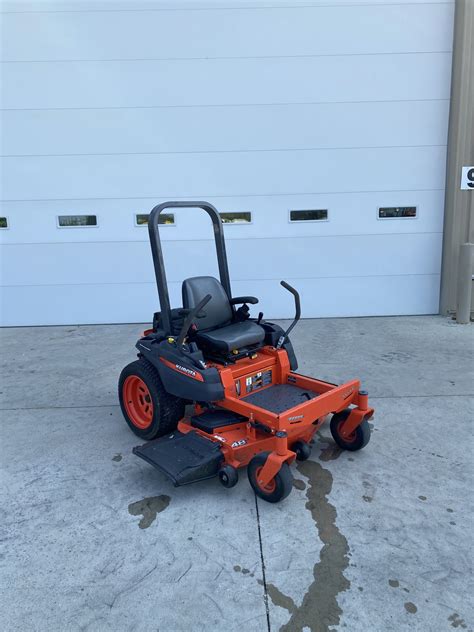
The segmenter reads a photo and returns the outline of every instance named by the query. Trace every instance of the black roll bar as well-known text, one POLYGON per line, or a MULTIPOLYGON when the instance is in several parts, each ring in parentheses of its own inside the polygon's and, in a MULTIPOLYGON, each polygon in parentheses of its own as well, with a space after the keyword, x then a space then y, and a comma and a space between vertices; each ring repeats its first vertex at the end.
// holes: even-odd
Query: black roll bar
POLYGON ((166 333, 171 333, 171 308, 168 289, 158 222, 159 215, 163 210, 173 208, 199 208, 207 212, 212 219, 220 279, 230 301, 232 297, 222 221, 217 210, 212 204, 202 201, 168 201, 155 206, 150 213, 148 223, 148 229, 161 310, 161 320, 166 333))

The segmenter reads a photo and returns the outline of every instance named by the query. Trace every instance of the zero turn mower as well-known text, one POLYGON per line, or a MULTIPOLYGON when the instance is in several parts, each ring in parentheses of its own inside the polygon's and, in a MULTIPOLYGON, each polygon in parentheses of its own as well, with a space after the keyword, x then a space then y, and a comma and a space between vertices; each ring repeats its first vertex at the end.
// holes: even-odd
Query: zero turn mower
POLYGON ((297 373, 297 360, 288 335, 300 318, 300 299, 297 291, 284 281, 280 284, 293 295, 296 309, 295 319, 286 331, 276 324, 264 320, 261 312, 257 319, 250 318, 248 305, 259 303, 254 296, 232 296, 222 221, 215 207, 205 202, 168 202, 157 205, 150 213, 148 226, 161 310, 154 315, 153 328, 145 331, 137 343, 138 359, 124 368, 119 378, 119 397, 123 414, 132 431, 147 442, 132 452, 163 472, 178 486, 217 476, 224 487, 230 488, 237 484, 240 467, 247 466, 249 482, 259 497, 273 503, 284 499, 292 489, 291 463, 296 459, 303 461, 310 456, 312 438, 331 413, 330 429, 335 442, 343 449, 355 451, 364 447, 370 439, 369 420, 375 411, 368 404, 368 393, 360 389, 359 379, 336 385, 297 373), (166 209, 185 207, 200 208, 207 212, 213 224, 220 279, 203 275, 186 279, 182 283, 182 307, 171 309, 158 224, 159 214, 166 209), (185 405, 192 405, 192 412, 185 414, 185 405))

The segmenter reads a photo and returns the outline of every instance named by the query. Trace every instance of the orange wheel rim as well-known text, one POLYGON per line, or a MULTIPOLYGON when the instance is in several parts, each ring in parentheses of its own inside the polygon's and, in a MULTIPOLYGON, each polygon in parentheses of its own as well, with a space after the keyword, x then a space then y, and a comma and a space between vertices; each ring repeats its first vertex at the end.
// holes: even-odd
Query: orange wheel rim
POLYGON ((149 390, 144 381, 137 376, 133 375, 127 377, 123 385, 123 400, 127 414, 133 425, 142 430, 147 428, 151 425, 153 418, 153 404, 149 390))
POLYGON ((258 468, 257 469, 255 474, 258 486, 266 493, 271 493, 275 491, 276 486, 276 482, 274 478, 270 480, 270 482, 266 484, 268 485, 262 486, 258 481, 261 472, 263 468, 263 466, 262 466, 258 468))
POLYGON ((351 434, 346 437, 342 437, 341 432, 344 422, 343 420, 338 423, 337 430, 337 434, 342 438, 344 442, 349 443, 351 443, 355 441, 356 437, 356 431, 354 430, 351 434))

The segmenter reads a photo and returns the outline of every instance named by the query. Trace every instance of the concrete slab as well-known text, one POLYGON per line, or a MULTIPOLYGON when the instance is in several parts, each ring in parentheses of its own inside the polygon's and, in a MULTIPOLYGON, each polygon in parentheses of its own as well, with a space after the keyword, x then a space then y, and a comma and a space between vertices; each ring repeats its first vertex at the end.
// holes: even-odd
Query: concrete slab
POLYGON ((262 571, 254 496, 244 484, 228 491, 214 481, 176 489, 158 472, 131 454, 131 447, 141 442, 125 427, 118 408, 86 408, 17 411, 3 419, 2 428, 2 570, 3 630, 177 630, 181 631, 218 629, 223 619, 229 621, 229 630, 240 630, 244 618, 261 630, 266 627, 266 613, 262 587, 255 581, 262 578, 262 571), (237 566, 250 572, 235 572, 237 566))
POLYGON ((312 630, 326 630, 320 623, 322 617, 332 629, 401 631, 408 630, 450 630, 452 614, 462 612, 464 620, 472 622, 474 613, 467 596, 474 592, 471 567, 472 512, 466 495, 472 482, 471 453, 466 452, 466 425, 474 416, 472 399, 457 397, 456 410, 446 430, 445 410, 438 403, 425 398, 373 400, 378 411, 370 443, 363 451, 353 454, 332 449, 326 426, 314 449, 313 462, 298 464, 295 473, 303 489, 292 495, 290 504, 273 509, 261 508, 260 517, 268 592, 276 608, 271 610, 272 630, 300 630, 305 625, 312 630), (309 510, 300 523, 285 510, 295 511, 302 501, 309 510), (313 525, 308 525, 307 513, 313 517, 313 525), (420 428, 428 430, 420 438, 420 428), (321 552, 314 552, 316 542, 321 552), (304 581, 299 576, 303 567, 304 581))
POLYGON ((361 376, 377 409, 371 443, 358 454, 341 453, 331 441, 325 426, 309 461, 293 468, 296 487, 286 501, 274 506, 255 500, 243 471, 238 486, 226 491, 214 480, 176 489, 158 472, 132 455, 130 449, 140 441, 126 428, 116 401, 116 380, 123 365, 134 359, 134 344, 142 325, 1 329, 1 496, 0 555, 2 628, 8 630, 125 630, 193 631, 230 629, 328 632, 345 629, 355 632, 474 630, 471 533, 472 529, 473 441, 473 329, 440 317, 303 320, 293 334, 302 372, 333 381, 361 376))

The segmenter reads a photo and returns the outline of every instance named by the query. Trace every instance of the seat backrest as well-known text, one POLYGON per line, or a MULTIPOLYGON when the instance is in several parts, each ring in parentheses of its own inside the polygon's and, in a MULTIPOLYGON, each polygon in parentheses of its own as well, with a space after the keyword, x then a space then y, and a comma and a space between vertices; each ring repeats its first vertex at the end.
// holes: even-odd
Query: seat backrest
POLYGON ((194 277, 184 280, 182 284, 182 291, 183 307, 189 309, 195 307, 208 293, 212 297, 203 310, 207 315, 203 318, 197 319, 196 322, 200 330, 207 330, 223 326, 231 322, 233 317, 233 311, 226 293, 223 286, 216 278, 208 276, 201 276, 199 277, 194 277))

